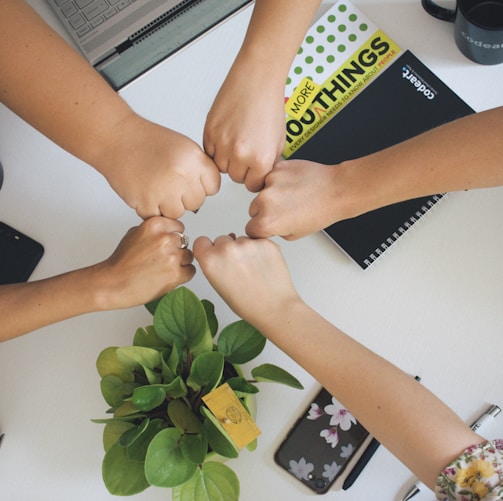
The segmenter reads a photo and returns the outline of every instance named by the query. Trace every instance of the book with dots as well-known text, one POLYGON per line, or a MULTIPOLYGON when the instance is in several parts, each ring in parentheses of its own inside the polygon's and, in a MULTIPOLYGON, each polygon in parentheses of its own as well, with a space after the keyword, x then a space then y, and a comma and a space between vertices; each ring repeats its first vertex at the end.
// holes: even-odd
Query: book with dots
MULTIPOLYGON (((414 55, 408 50, 402 50, 367 18, 347 1, 341 0, 311 27, 291 69, 285 92, 287 135, 287 145, 283 157, 309 160, 325 164, 336 164, 373 153, 413 137, 437 126, 470 114, 474 111, 414 55)), ((324 233, 363 269, 367 269, 434 207, 446 194, 435 194, 430 196, 405 201, 375 210, 354 218, 338 222, 324 229, 324 233)))
POLYGON ((341 0, 326 12, 309 30, 292 64, 285 88, 285 101, 287 140, 283 156, 287 158, 316 132, 327 123, 329 119, 351 101, 355 96, 396 58, 402 50, 366 16, 349 2, 341 0))

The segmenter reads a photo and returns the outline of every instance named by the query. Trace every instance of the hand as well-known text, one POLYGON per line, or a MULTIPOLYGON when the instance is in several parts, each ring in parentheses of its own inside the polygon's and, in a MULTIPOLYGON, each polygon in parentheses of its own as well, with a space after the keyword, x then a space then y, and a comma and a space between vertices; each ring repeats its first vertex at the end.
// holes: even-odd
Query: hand
POLYGON ((244 184, 249 191, 256 192, 263 188, 264 178, 279 158, 284 148, 285 140, 284 79, 280 85, 270 82, 270 76, 260 74, 259 67, 249 67, 237 60, 219 92, 208 115, 204 131, 203 143, 205 151, 215 162, 222 173, 228 173, 233 181, 244 184))
POLYGON ((205 197, 217 193, 220 186, 220 172, 213 162, 194 141, 183 135, 133 115, 127 123, 118 127, 117 134, 120 138, 115 148, 111 148, 106 152, 107 160, 107 167, 100 169, 116 192, 143 218, 160 215, 173 219, 181 217, 185 210, 197 211, 205 201, 205 197))
POLYGON ((277 235, 289 240, 294 240, 323 229, 336 221, 344 218, 344 200, 337 177, 341 172, 338 166, 329 166, 302 160, 279 161, 265 179, 265 187, 250 204, 249 213, 251 218, 246 227, 246 233, 253 238, 261 238, 277 235))
POLYGON ((282 316, 286 306, 292 299, 299 299, 291 281, 287 266, 277 244, 267 239, 253 240, 246 237, 240 237, 236 239, 234 235, 218 237, 213 243, 208 237, 199 237, 194 243, 194 254, 204 274, 215 289, 237 315, 254 325, 258 328, 261 322, 273 321, 273 317, 282 316))
POLYGON ((176 232, 183 233, 184 227, 181 222, 159 217, 154 217, 144 221, 140 225, 129 230, 112 255, 106 261, 94 266, 99 286, 103 291, 104 304, 102 309, 126 308, 146 303, 161 296, 181 284, 190 280, 195 273, 195 267, 191 264, 194 256, 190 250, 181 248, 181 237, 176 232))

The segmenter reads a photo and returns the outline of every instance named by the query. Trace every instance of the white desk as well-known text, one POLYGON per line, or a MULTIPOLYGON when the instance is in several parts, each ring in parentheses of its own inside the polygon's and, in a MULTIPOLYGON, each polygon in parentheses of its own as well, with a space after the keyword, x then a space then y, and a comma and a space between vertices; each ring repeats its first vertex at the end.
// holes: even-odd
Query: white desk
MULTIPOLYGON (((503 405, 503 287, 502 232, 503 188, 450 195, 438 208, 365 273, 319 233, 294 243, 281 242, 298 290, 313 307, 350 334, 412 374, 421 374, 423 383, 443 399, 468 423, 491 402, 503 405)), ((136 327, 147 323, 150 317, 141 306, 127 311, 92 314, 66 321, 4 344, 0 348, 0 425, 6 436, 0 452, 0 499, 8 501, 98 501, 112 499, 101 481, 102 426, 91 423, 90 418, 103 417, 106 405, 101 396, 94 360, 106 346, 129 344, 136 327)), ((112 191, 101 176, 57 147, 4 108, 0 106, 0 157, 6 171, 0 198, 0 219, 41 241, 47 250, 32 279, 37 279, 96 262, 109 255, 127 229, 140 220, 112 191)), ((241 42, 251 12, 249 8, 124 90, 121 95, 141 114, 201 141, 205 116, 241 42)), ((453 44, 452 25, 435 20, 422 11, 419 0, 353 1, 402 47, 409 48, 477 111, 501 104, 503 66, 481 67, 465 59, 453 44)), ((239 474, 243 501, 309 500, 315 497, 273 463, 273 451, 318 387, 311 377, 269 343, 259 360, 280 364, 297 375, 307 388, 304 392, 264 383, 258 397, 258 423, 263 432, 256 450, 228 463, 239 474)), ((207 202, 197 215, 185 215, 186 233, 193 238, 203 233, 213 237, 231 231, 243 234, 250 194, 224 177, 221 192, 207 202)), ((356 483, 349 491, 331 492, 324 499, 388 501, 398 499, 414 478, 410 472, 381 447, 356 483)), ((235 318, 199 273, 189 285, 198 295, 215 301, 222 326, 235 318)), ((171 499, 168 491, 151 488, 132 499, 150 501, 171 499)), ((485 433, 490 438, 503 437, 503 418, 498 418, 485 433)), ((31 1, 57 27, 57 23, 39 0, 31 1)), ((416 497, 417 501, 432 499, 431 493, 425 492, 416 497)))

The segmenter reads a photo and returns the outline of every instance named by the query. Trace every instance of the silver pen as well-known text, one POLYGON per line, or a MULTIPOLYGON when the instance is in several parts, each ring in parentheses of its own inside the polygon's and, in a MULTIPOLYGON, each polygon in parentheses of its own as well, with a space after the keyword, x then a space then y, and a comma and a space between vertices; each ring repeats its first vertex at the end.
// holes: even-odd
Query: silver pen
MULTIPOLYGON (((496 405, 492 405, 469 427, 474 431, 478 431, 482 427, 489 421, 493 419, 501 412, 501 408, 496 405)), ((422 482, 418 481, 410 488, 402 499, 402 501, 408 501, 417 494, 420 490, 425 488, 425 486, 422 482)))

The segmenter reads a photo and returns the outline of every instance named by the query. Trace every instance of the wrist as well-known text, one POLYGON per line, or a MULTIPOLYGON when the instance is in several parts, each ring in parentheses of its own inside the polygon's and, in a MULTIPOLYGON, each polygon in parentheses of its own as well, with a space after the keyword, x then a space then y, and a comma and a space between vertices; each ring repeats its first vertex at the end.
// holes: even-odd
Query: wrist
POLYGON ((79 270, 81 286, 80 287, 80 292, 85 299, 86 310, 90 312, 95 311, 106 311, 121 308, 120 302, 121 290, 120 284, 114 277, 113 273, 109 273, 106 262, 102 262, 79 270))
POLYGON ((387 173, 385 169, 379 167, 379 162, 372 154, 371 156, 345 161, 333 167, 338 171, 335 183, 338 192, 336 196, 339 201, 342 213, 340 219, 346 219, 356 217, 370 211, 390 204, 395 202, 393 195, 396 180, 388 179, 387 173))
POLYGON ((102 135, 96 145, 96 149, 92 153, 92 157, 89 163, 110 182, 112 178, 120 172, 137 149, 136 145, 141 145, 143 141, 143 131, 146 130, 145 124, 148 122, 131 110, 108 125, 107 131, 102 135))

